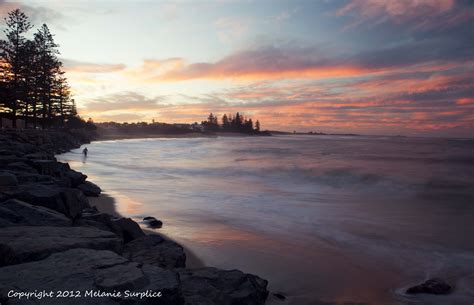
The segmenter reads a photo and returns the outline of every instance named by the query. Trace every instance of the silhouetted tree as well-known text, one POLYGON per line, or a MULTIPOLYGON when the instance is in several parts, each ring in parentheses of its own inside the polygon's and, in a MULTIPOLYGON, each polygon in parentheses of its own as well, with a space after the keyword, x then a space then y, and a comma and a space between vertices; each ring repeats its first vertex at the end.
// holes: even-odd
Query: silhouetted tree
POLYGON ((41 113, 41 124, 43 128, 58 124, 63 127, 68 118, 78 115, 74 101, 71 97, 71 92, 62 68, 62 64, 57 57, 59 53, 57 45, 47 25, 43 24, 34 35, 33 41, 26 39, 24 35, 32 28, 27 17, 21 10, 17 9, 9 13, 6 22, 6 40, 0 40, 0 125, 2 122, 1 118, 6 116, 12 120, 12 128, 16 128, 18 115, 22 115, 26 129, 32 115, 34 127, 36 128, 39 113, 41 113))
POLYGON ((8 13, 8 17, 5 19, 7 28, 4 30, 7 40, 0 40, 1 60, 5 63, 6 75, 7 96, 5 99, 5 103, 4 107, 8 110, 12 121, 12 127, 16 128, 17 114, 21 97, 25 95, 21 93, 25 70, 25 62, 22 57, 27 39, 23 35, 33 27, 28 20, 28 18, 20 9, 16 9, 8 13))
POLYGON ((256 132, 260 132, 260 123, 258 119, 255 124, 255 130, 256 132))

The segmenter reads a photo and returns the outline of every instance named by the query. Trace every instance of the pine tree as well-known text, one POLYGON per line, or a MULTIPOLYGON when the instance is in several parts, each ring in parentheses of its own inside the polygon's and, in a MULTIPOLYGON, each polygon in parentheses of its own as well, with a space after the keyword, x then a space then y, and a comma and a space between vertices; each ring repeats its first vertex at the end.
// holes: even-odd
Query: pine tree
POLYGON ((4 30, 7 40, 0 40, 0 50, 3 63, 5 62, 7 95, 4 107, 10 112, 10 116, 12 123, 12 127, 16 128, 17 115, 20 104, 20 99, 25 97, 26 95, 24 91, 25 86, 21 83, 25 80, 24 74, 26 70, 25 63, 22 56, 24 56, 26 40, 24 34, 30 30, 32 26, 27 17, 20 9, 16 9, 8 13, 8 17, 5 19, 7 28, 4 30))

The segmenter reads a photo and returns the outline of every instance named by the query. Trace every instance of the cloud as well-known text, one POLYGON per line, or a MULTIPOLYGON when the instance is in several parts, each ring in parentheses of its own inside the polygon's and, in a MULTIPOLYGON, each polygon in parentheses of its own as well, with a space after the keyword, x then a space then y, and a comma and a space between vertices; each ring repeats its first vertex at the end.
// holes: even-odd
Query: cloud
POLYGON ((62 59, 65 71, 69 72, 88 73, 108 73, 120 71, 124 70, 127 67, 123 64, 104 64, 85 62, 68 59, 62 59))
POLYGON ((13 10, 18 8, 22 10, 29 18, 30 22, 37 25, 45 23, 50 23, 59 24, 58 21, 61 21, 65 16, 60 12, 47 7, 26 5, 22 3, 18 2, 9 2, 2 0, 0 3, 0 15, 6 17, 9 12, 13 10))
POLYGON ((356 28, 362 26, 377 26, 389 22, 396 25, 409 28, 413 30, 429 30, 437 28, 450 27, 467 22, 473 18, 474 14, 468 1, 458 0, 411 0, 395 1, 373 0, 352 0, 338 9, 337 9, 334 15, 339 16, 347 16, 352 18, 352 22, 346 25, 346 29, 356 28))
POLYGON ((84 106, 84 110, 88 112, 96 112, 119 111, 139 111, 143 110, 147 111, 159 108, 160 107, 159 103, 163 101, 163 97, 148 98, 141 94, 134 92, 122 92, 124 93, 113 94, 100 98, 88 103, 84 106))

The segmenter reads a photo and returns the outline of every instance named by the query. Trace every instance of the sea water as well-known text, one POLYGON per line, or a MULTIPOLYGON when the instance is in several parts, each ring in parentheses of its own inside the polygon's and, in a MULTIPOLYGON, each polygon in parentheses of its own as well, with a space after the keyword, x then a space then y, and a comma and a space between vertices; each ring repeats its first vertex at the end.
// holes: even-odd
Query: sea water
MULTIPOLYGON (((474 139, 409 138, 397 137, 288 135, 267 137, 237 137, 165 138, 100 141, 87 145, 90 152, 86 160, 80 153, 80 149, 58 156, 60 160, 69 162, 71 167, 85 173, 108 194, 115 198, 117 211, 124 216, 140 221, 144 216, 153 216, 165 222, 159 231, 182 244, 205 265, 229 269, 237 268, 269 280, 269 290, 287 295, 286 304, 319 304, 323 302, 369 304, 467 304, 474 304, 474 139), (409 296, 404 293, 407 287, 432 277, 441 277, 455 285, 455 292, 447 296, 409 296)), ((268 304, 282 304, 274 296, 270 295, 268 304)))

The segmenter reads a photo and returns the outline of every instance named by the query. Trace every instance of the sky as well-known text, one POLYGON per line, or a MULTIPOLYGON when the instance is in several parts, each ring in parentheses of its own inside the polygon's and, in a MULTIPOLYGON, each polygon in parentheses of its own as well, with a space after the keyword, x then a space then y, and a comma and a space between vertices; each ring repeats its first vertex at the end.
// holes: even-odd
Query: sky
POLYGON ((97 121, 190 123, 203 120, 212 112, 219 115, 238 111, 260 121, 263 129, 394 135, 474 137, 474 0, 388 0, 278 1, 254 0, 176 1, 64 0, 11 2, 0 0, 0 13, 3 17, 12 9, 19 7, 25 11, 34 25, 48 24, 60 46, 61 57, 81 116, 97 121))

